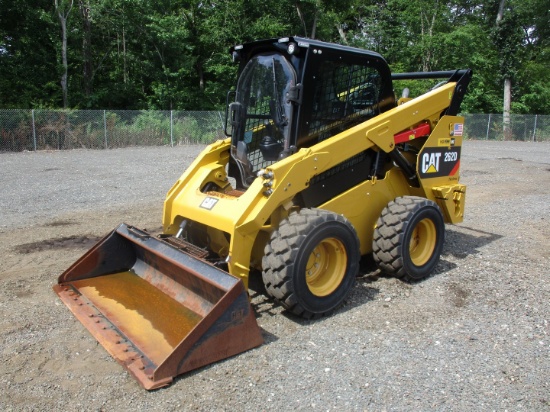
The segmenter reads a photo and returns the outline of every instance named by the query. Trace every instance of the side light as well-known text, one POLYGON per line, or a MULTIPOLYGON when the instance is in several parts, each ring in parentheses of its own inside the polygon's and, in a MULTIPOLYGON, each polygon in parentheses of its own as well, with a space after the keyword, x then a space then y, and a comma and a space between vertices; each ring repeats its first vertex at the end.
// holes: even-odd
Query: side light
POLYGON ((288 54, 292 55, 296 53, 297 49, 297 45, 295 43, 289 42, 287 50, 288 54))

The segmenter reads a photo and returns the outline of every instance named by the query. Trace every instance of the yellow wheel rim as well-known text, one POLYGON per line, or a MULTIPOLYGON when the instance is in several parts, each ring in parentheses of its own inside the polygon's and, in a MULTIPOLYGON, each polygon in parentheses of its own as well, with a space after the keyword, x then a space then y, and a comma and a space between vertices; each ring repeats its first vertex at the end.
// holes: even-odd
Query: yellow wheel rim
POLYGON ((347 254, 344 246, 342 242, 335 238, 327 238, 320 242, 315 248, 310 255, 306 267, 306 281, 310 292, 319 297, 327 296, 334 292, 342 282, 346 271, 347 263, 347 254))
POLYGON ((426 264, 433 254, 436 244, 437 237, 435 225, 432 220, 426 218, 419 222, 414 229, 410 240, 409 249, 410 257, 414 265, 419 266, 426 264))

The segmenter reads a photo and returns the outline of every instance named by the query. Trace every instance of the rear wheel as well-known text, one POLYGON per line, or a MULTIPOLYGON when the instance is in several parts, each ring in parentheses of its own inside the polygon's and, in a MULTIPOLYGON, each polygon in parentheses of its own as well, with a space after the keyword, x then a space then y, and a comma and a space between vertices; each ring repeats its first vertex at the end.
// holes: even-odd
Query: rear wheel
POLYGON ((437 263, 443 248, 445 229, 443 217, 439 208, 436 203, 424 198, 407 196, 397 198, 386 206, 377 222, 373 237, 373 257, 380 269, 391 275, 408 280, 420 280, 430 275, 437 263))
POLYGON ((266 248, 263 260, 263 279, 267 292, 289 311, 297 315, 307 318, 328 314, 340 305, 351 291, 358 271, 360 255, 358 238, 352 225, 342 216, 319 209, 302 209, 281 222, 278 230, 274 231, 266 248))

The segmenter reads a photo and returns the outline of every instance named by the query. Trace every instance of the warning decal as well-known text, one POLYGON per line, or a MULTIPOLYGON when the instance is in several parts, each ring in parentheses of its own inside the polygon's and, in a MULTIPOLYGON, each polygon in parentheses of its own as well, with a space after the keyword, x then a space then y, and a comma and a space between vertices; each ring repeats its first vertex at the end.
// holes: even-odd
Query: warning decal
POLYGON ((441 138, 439 139, 438 140, 438 146, 454 146, 455 144, 455 139, 453 138, 441 138))
POLYGON ((218 199, 210 197, 207 197, 201 202, 200 207, 208 210, 212 210, 212 209, 216 204, 218 201, 218 199))
POLYGON ((456 174, 458 170, 460 161, 460 147, 451 147, 446 148, 440 147, 432 147, 426 148, 419 154, 417 167, 420 178, 429 178, 445 176, 452 176, 456 174))

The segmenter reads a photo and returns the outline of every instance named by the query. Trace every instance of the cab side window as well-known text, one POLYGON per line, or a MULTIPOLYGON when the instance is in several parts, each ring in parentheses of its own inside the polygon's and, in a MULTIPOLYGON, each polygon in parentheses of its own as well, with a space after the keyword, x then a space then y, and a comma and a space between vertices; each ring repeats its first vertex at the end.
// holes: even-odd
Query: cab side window
POLYGON ((330 61, 322 62, 315 76, 315 84, 312 114, 308 132, 308 141, 322 141, 379 114, 380 75, 375 68, 369 66, 330 61))

